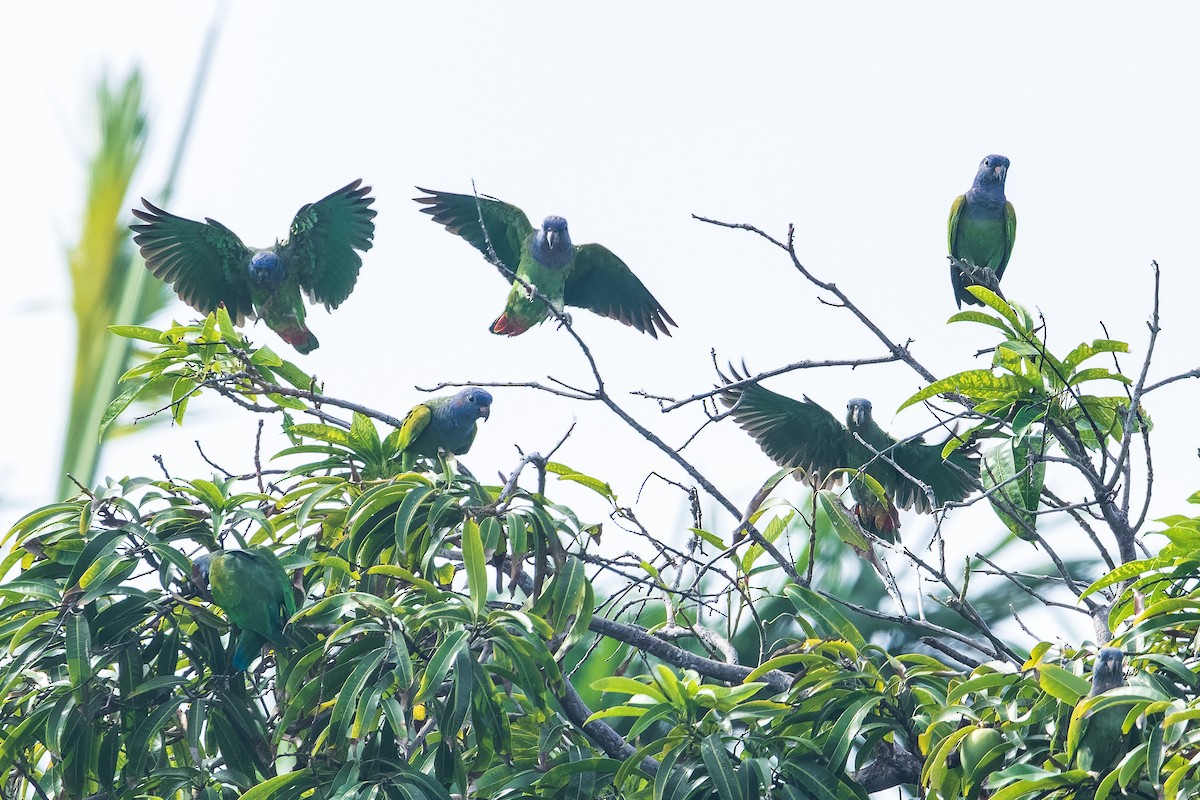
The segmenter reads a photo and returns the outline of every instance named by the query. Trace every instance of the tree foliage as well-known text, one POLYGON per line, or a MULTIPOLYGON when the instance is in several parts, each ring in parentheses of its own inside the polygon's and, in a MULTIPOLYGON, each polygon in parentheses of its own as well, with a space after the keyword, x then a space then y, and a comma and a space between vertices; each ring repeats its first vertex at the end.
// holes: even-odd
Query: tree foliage
MULTIPOLYGON (((859 527, 839 492, 827 487, 797 500, 781 488, 787 468, 769 476, 745 508, 736 507, 703 473, 639 422, 609 392, 596 359, 565 316, 561 321, 595 375, 594 389, 528 385, 579 402, 600 402, 673 461, 694 508, 691 528, 665 536, 646 530, 605 481, 537 453, 525 454, 505 479, 493 485, 440 458, 402 472, 393 416, 326 393, 307 372, 238 332, 223 309, 196 323, 113 328, 114 335, 148 344, 152 356, 130 369, 101 423, 109 426, 138 398, 165 395, 164 411, 182 424, 192 401, 206 393, 229 399, 232 411, 276 419, 292 443, 254 474, 110 479, 76 497, 31 511, 8 532, 0 599, 0 769, 3 797, 402 798, 856 798, 900 784, 933 797, 1189 796, 1196 792, 1197 688, 1193 642, 1200 628, 1200 518, 1167 517, 1163 551, 1137 558, 1146 512, 1131 493, 1137 449, 1153 432, 1143 399, 1172 380, 1146 384, 1157 324, 1139 374, 1127 377, 1116 360, 1129 346, 1106 337, 1055 355, 1029 312, 983 288, 972 288, 987 310, 960 312, 951 321, 988 326, 998 333, 991 366, 937 379, 835 287, 812 276, 787 243, 752 229, 785 251, 794 267, 866 325, 928 384, 904 405, 924 404, 940 427, 966 422, 947 447, 981 448, 985 467, 977 495, 936 509, 938 523, 985 498, 1010 536, 955 575, 933 549, 880 541, 859 527), (247 674, 231 669, 231 625, 192 580, 192 560, 217 548, 270 547, 288 572, 297 603, 285 652, 265 651, 247 674), (1126 685, 1090 697, 1093 645, 1026 641, 1003 624, 1013 609, 1088 616, 1100 642, 1124 649, 1131 668, 1126 685), (590 490, 611 506, 613 522, 640 536, 641 552, 615 556, 602 547, 600 529, 554 498, 566 485, 590 490), (1090 773, 1078 765, 1089 721, 1112 709, 1121 723, 1113 766, 1090 773), (1044 531, 1046 514, 1065 516, 1097 550, 1093 558, 1058 553, 1064 538, 1044 531), (1047 487, 1068 472, 1083 480, 1087 496, 1062 499, 1047 487), (705 526, 698 510, 702 494, 726 508, 730 517, 705 526), (915 598, 892 561, 934 588, 915 598), (1045 560, 1035 571, 1012 566, 1017 551, 1045 560)), ((665 412, 705 406, 708 425, 718 389, 681 400, 656 398, 665 412)))

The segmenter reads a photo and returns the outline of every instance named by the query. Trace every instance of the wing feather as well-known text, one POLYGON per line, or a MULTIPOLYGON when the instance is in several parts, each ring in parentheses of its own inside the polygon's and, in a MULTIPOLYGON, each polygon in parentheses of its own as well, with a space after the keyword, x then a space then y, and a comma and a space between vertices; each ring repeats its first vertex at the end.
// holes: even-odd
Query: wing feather
POLYGON ((362 186, 359 178, 315 203, 304 205, 296 214, 291 225, 288 242, 279 247, 279 253, 288 269, 294 269, 300 285, 314 303, 323 303, 328 311, 337 307, 352 293, 363 261, 358 251, 367 252, 373 245, 375 209, 369 208, 375 199, 369 196, 371 186, 362 186))
MULTIPOLYGON (((845 427, 829 412, 806 397, 798 401, 765 389, 756 384, 727 388, 720 396, 722 403, 731 410, 730 414, 755 440, 767 456, 783 467, 801 467, 807 474, 811 482, 817 483, 835 469, 859 466, 852 462, 850 453, 863 448, 854 441, 845 427)), ((741 376, 734 370, 733 379, 740 380, 741 376)), ((727 384, 733 382, 721 375, 727 384)))
POLYGON ((672 335, 667 325, 677 325, 662 306, 624 262, 604 246, 597 244, 585 244, 577 248, 575 265, 565 283, 564 300, 565 304, 589 309, 595 313, 618 320, 656 338, 660 332, 668 336, 672 335))
MULTIPOLYGON (((526 240, 534 229, 524 212, 515 206, 485 195, 478 196, 451 193, 415 187, 426 195, 413 200, 429 207, 420 209, 449 231, 463 238, 488 258, 488 240, 496 255, 504 265, 516 273, 526 240)), ((505 280, 511 283, 514 277, 498 269, 505 280)))
POLYGON ((204 314, 214 311, 223 302, 236 325, 255 314, 246 273, 251 252, 232 231, 217 221, 207 218, 204 223, 180 217, 162 210, 143 198, 144 209, 133 209, 133 215, 142 222, 130 225, 147 267, 157 277, 170 284, 182 300, 204 314))

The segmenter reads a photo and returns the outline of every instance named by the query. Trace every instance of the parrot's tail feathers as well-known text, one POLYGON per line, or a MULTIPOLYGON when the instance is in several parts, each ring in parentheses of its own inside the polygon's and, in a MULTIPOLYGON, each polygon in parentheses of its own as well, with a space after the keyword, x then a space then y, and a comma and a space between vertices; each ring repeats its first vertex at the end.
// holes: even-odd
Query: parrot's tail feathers
POLYGON ((292 330, 281 330, 277 331, 282 339, 292 346, 301 354, 307 354, 319 347, 318 339, 307 328, 302 327, 292 330))
POLYGON ((260 655, 266 640, 262 637, 249 631, 242 631, 237 640, 232 659, 232 666, 239 671, 247 671, 255 659, 260 655))
POLYGON ((523 333, 529 329, 529 325, 515 320, 509 317, 505 312, 493 322, 491 332, 498 335, 515 336, 523 333))

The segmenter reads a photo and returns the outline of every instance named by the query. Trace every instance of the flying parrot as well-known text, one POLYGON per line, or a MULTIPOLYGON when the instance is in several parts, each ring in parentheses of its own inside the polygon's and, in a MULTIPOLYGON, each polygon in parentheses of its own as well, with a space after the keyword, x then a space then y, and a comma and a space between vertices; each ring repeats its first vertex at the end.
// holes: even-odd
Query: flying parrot
MULTIPOLYGON (((451 232, 460 235, 492 261, 489 250, 521 280, 535 287, 561 314, 564 304, 579 307, 618 320, 656 338, 659 332, 669 336, 668 325, 676 325, 667 312, 623 261, 601 244, 573 245, 564 217, 548 216, 536 230, 521 209, 491 197, 447 193, 416 187, 428 195, 413 199, 430 207, 421 209, 451 232)), ((491 324, 492 333, 516 337, 551 316, 547 304, 501 268, 501 276, 513 282, 502 314, 491 324)))
POLYGON ((478 419, 488 419, 493 398, 489 392, 481 388, 467 387, 452 396, 435 397, 415 406, 406 414, 398 431, 397 444, 401 454, 403 470, 410 471, 417 457, 436 457, 440 451, 459 456, 468 452, 476 436, 478 419))
POLYGON ((305 310, 301 290, 315 303, 323 303, 328 311, 339 306, 353 290, 363 260, 357 252, 371 249, 374 230, 371 188, 357 180, 314 203, 304 205, 293 218, 288 239, 265 248, 248 248, 229 228, 208 217, 203 223, 175 216, 142 199, 147 210, 132 209, 142 224, 130 225, 147 267, 158 277, 171 284, 181 299, 206 315, 223 303, 235 324, 241 325, 247 317, 259 319, 303 355, 319 347, 318 340, 305 325, 305 310))
POLYGON ((278 648, 285 645, 284 626, 297 610, 291 584, 283 567, 274 553, 265 547, 241 550, 217 550, 194 559, 191 580, 202 588, 206 587, 213 602, 224 610, 230 622, 240 630, 231 664, 236 670, 245 671, 261 651, 265 643, 269 642, 278 648))
MULTIPOLYGON (((838 469, 862 470, 877 481, 887 493, 886 504, 863 481, 852 479, 850 485, 856 519, 865 530, 892 542, 899 526, 898 507, 929 514, 935 507, 924 490, 871 448, 932 489, 937 504, 961 500, 976 488, 979 471, 978 458, 958 448, 945 460, 941 459, 942 444, 928 445, 920 438, 897 442, 873 421, 871 402, 860 398, 850 399, 845 427, 832 414, 808 398, 798 401, 765 389, 755 383, 727 388, 719 397, 737 423, 754 438, 765 453, 783 468, 803 468, 810 483, 817 486, 838 469), (859 443, 855 434, 868 444, 859 443)), ((743 378, 734 370, 733 381, 722 375, 727 385, 743 378)))
MULTIPOLYGON (((1079 768, 1089 771, 1105 772, 1112 768, 1123 751, 1123 723, 1129 709, 1124 705, 1113 705, 1094 711, 1086 719, 1086 724, 1076 751, 1076 761, 1079 768)), ((1093 669, 1090 698, 1125 684, 1123 669, 1124 652, 1118 648, 1106 647, 1099 651, 1093 669)))
MULTIPOLYGON (((1016 229, 1016 220, 1014 206, 1006 200, 1004 191, 1006 176, 1010 163, 1007 157, 1000 155, 989 155, 982 160, 971 188, 953 202, 948 223, 948 245, 950 254, 956 259, 975 267, 992 269, 997 283, 1002 277, 1012 252, 1016 229)), ((964 288, 972 283, 965 280, 960 268, 951 263, 951 279, 957 304, 983 305, 964 288)))

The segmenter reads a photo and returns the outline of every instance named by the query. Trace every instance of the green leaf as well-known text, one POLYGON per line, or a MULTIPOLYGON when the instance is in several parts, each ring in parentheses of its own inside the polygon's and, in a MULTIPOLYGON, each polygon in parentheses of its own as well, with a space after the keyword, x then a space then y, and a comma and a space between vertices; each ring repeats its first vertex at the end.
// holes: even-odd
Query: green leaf
POLYGON ((713 733, 701 741, 700 745, 701 755, 710 778, 718 793, 721 800, 749 800, 743 796, 737 781, 737 777, 730 760, 730 756, 725 749, 720 733, 713 733))
POLYGON ((467 576, 468 591, 476 614, 481 615, 486 611, 489 590, 486 573, 486 559, 479 524, 472 519, 467 519, 463 527, 462 549, 465 569, 467 576))
POLYGON ((1015 398, 1026 390, 1027 384, 1012 374, 996 375, 990 369, 977 369, 967 371, 936 381, 903 402, 897 411, 917 403, 944 393, 958 393, 977 400, 1015 398))
POLYGON ((448 674, 459 652, 468 645, 468 631, 464 629, 458 629, 446 635, 429 660, 426 670, 422 676, 417 693, 413 700, 413 704, 425 702, 439 691, 442 682, 448 674))
POLYGON ((1087 696, 1091 688, 1090 682, 1062 667, 1052 664, 1041 664, 1037 667, 1039 675, 1039 685, 1048 693, 1065 704, 1072 706, 1076 705, 1082 698, 1087 696))
POLYGON ((305 767, 298 770, 273 777, 258 784, 241 795, 238 800, 278 800, 295 798, 301 796, 315 785, 310 767, 305 767))
POLYGON ((980 480, 995 513, 1014 535, 1027 540, 1035 539, 1033 532, 1037 525, 1037 511, 1045 478, 1045 462, 1040 459, 1044 445, 1043 437, 1039 434, 1025 436, 1018 445, 1014 439, 1003 440, 983 453, 980 466, 980 480))
POLYGON ((831 490, 825 489, 817 493, 818 506, 826 515, 834 531, 842 541, 857 551, 866 551, 871 549, 871 543, 863 533, 856 520, 842 502, 838 493, 831 490))
POLYGON ((141 340, 157 344, 164 342, 164 333, 154 328, 135 325, 109 325, 108 330, 115 335, 126 338, 141 340))

